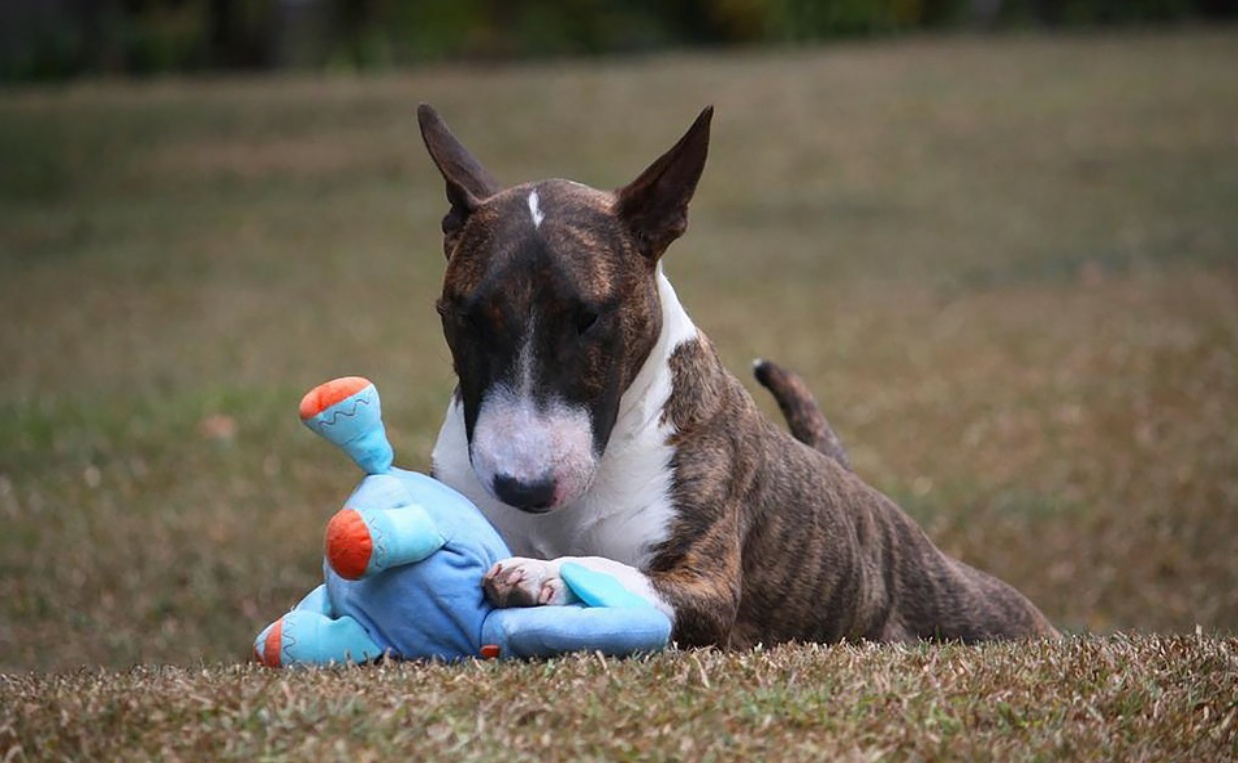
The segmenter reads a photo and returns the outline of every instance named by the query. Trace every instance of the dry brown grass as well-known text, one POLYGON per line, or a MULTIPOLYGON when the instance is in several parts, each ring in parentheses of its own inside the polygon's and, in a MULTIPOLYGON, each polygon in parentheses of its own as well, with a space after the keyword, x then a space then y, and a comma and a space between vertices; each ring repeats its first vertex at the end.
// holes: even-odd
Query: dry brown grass
POLYGON ((545 663, 445 666, 405 664, 361 670, 277 673, 248 666, 212 669, 154 668, 0 677, 0 748, 9 759, 381 761, 395 759, 472 761, 713 760, 803 761, 808 760, 1108 760, 1141 761, 1232 759, 1238 749, 1238 640, 1144 636, 1070 641, 1062 644, 919 647, 809 646, 734 654, 704 651, 623 662, 583 655, 545 663))
MULTIPOLYGON (((0 486, 0 666, 4 677, 0 740, 24 751, 83 720, 102 734, 66 736, 70 756, 159 756, 308 755, 314 743, 352 757, 354 707, 380 714, 359 738, 376 741, 426 729, 443 751, 461 740, 480 697, 527 685, 535 692, 598 690, 586 756, 672 758, 685 737, 702 746, 687 756, 801 738, 829 753, 933 758, 947 741, 978 757, 1164 757, 1233 750, 1233 635, 1238 622, 1238 124, 1235 33, 1224 31, 1119 38, 924 40, 815 50, 485 69, 440 68, 381 78, 92 84, 6 93, 0 108, 0 486), (295 422, 302 390, 335 374, 362 373, 378 381, 402 464, 425 466, 452 380, 432 306, 441 273, 441 184, 421 150, 412 113, 420 100, 435 103, 502 180, 564 175, 601 186, 622 184, 678 135, 705 102, 718 105, 714 145, 688 236, 668 254, 667 267, 690 311, 740 373, 754 356, 774 358, 807 375, 866 478, 901 501, 947 550, 1016 584, 1069 632, 1205 633, 1203 638, 1084 639, 1053 648, 779 650, 775 656, 672 655, 647 663, 554 662, 564 678, 538 683, 547 667, 413 668, 311 678, 183 667, 240 660, 252 634, 317 581, 321 528, 357 475, 295 422), (136 673, 19 673, 135 663, 184 666, 136 673), (793 673, 834 688, 816 692, 802 680, 785 701, 767 692, 793 673), (714 692, 678 688, 700 660, 714 692), (1051 722, 1006 721, 1001 702, 1023 714, 1047 708, 1051 722), (654 693, 653 726, 624 701, 654 693), (200 717, 202 737, 172 738, 173 724, 200 717), (766 684, 744 684, 751 663, 766 684)), ((541 735, 568 719, 551 701, 488 728, 527 757, 550 755, 541 735)))

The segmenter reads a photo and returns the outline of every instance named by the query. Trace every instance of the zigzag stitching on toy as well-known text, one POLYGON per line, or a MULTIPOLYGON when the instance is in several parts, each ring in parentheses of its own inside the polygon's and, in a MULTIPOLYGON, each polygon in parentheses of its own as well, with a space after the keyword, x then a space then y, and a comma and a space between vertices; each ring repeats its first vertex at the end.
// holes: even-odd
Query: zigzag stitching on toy
POLYGON ((367 525, 371 535, 372 547, 372 559, 370 565, 382 569, 386 569, 388 562, 388 549, 386 541, 386 535, 382 528, 376 523, 372 525, 367 521, 367 525))
POLYGON ((357 414, 358 407, 362 405, 370 405, 372 401, 367 396, 354 399, 352 408, 350 410, 338 409, 333 412, 329 419, 322 419, 322 426, 334 426, 340 417, 351 418, 357 414))

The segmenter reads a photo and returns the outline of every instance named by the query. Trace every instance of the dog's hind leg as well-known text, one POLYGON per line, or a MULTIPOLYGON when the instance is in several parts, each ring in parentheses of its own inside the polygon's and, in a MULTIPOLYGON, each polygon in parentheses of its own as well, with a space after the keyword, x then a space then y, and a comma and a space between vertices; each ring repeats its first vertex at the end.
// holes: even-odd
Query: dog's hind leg
POLYGON ((759 360, 754 363, 754 376, 773 396, 785 418, 792 436, 828 456, 850 471, 851 465, 843 443, 831 426, 802 378, 793 372, 770 361, 759 360))

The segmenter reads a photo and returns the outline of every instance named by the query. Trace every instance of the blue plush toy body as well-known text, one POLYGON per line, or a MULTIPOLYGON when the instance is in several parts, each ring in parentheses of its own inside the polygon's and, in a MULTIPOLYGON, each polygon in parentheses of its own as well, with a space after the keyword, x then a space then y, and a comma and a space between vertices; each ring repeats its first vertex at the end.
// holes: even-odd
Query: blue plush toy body
POLYGON ((393 452, 386 438, 377 389, 365 379, 353 377, 332 381, 311 391, 301 403, 301 417, 310 428, 343 449, 367 474, 342 509, 329 521, 326 538, 325 582, 282 618, 264 629, 255 642, 255 654, 270 666, 323 665, 366 661, 386 654, 396 658, 457 660, 472 657, 544 657, 571 651, 594 650, 615 656, 664 649, 672 627, 667 617, 643 599, 623 589, 613 578, 569 563, 562 566, 561 577, 584 604, 566 606, 496 609, 486 601, 480 581, 493 564, 511 555, 500 536, 471 502, 449 487, 425 475, 392 467, 393 452))

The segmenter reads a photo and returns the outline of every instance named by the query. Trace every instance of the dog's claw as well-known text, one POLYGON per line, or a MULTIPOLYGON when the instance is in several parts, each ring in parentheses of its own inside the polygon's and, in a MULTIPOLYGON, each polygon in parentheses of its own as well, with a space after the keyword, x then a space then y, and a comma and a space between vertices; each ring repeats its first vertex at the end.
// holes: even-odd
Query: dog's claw
POLYGON ((525 579, 524 571, 517 565, 507 569, 500 563, 496 563, 483 577, 482 584, 487 599, 493 606, 501 608, 524 606, 533 606, 539 603, 536 596, 521 584, 525 579))
POLYGON ((538 598, 539 605, 563 605, 569 603, 570 598, 567 587, 562 579, 558 577, 547 578, 543 583, 538 598))
POLYGON ((489 584, 501 573, 503 568, 501 563, 496 563, 483 575, 483 585, 489 584))

